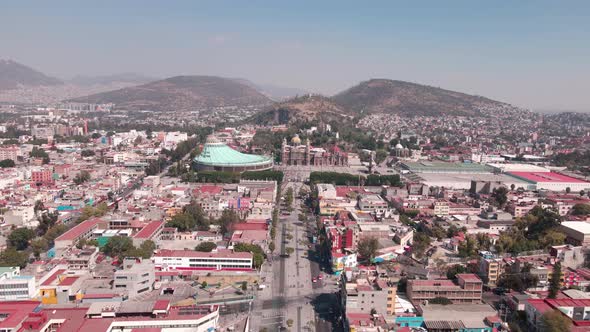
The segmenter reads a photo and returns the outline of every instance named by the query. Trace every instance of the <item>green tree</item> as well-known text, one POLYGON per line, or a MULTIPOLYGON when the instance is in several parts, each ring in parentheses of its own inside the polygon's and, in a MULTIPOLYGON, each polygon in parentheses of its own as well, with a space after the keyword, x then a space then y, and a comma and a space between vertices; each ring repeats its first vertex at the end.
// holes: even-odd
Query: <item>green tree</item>
POLYGON ((44 213, 38 218, 39 220, 39 224, 37 227, 37 234, 42 236, 43 235, 52 227, 57 223, 59 217, 59 213, 56 211, 52 213, 44 213))
POLYGON ((552 310, 544 313, 541 317, 541 327, 540 331, 545 332, 567 332, 571 331, 572 325, 571 320, 558 310, 552 310))
POLYGON ((445 297, 436 297, 429 301, 430 304, 436 304, 447 305, 452 304, 452 301, 449 299, 445 297))
POLYGON ((227 234, 233 231, 233 226, 234 224, 239 222, 239 217, 236 211, 234 210, 227 209, 222 212, 222 214, 220 217, 217 221, 217 223, 220 227, 222 234, 227 234))
POLYGON ((241 290, 243 291, 247 291, 247 281, 243 281, 241 285, 241 290))
POLYGON ((127 237, 119 236, 111 237, 102 250, 105 254, 111 257, 123 257, 125 253, 126 253, 134 249, 134 247, 131 238, 127 237))
POLYGON ((82 170, 75 176, 73 180, 76 185, 79 185, 90 180, 91 178, 91 176, 89 172, 85 170, 82 170))
POLYGON ((44 238, 37 238, 39 239, 32 240, 30 244, 33 254, 37 260, 38 259, 39 259, 42 252, 45 252, 48 248, 48 243, 46 239, 44 238))
POLYGON ((274 252, 275 248, 275 244, 274 242, 270 242, 268 246, 268 247, 270 251, 270 252, 274 252))
POLYGON ((379 243, 377 238, 373 237, 367 237, 360 240, 357 246, 358 251, 361 257, 370 263, 373 261, 379 248, 379 243))
POLYGON ((35 237, 35 232, 31 229, 23 227, 16 229, 12 231, 8 237, 8 244, 13 247, 17 250, 25 250, 29 245, 29 241, 35 237))
POLYGON ((196 246, 194 250, 196 251, 205 252, 210 252, 217 248, 217 244, 213 242, 202 242, 196 246))
POLYGON ((555 299, 561 287, 561 264, 560 262, 556 262, 553 266, 553 270, 551 275, 551 279, 549 285, 549 291, 548 298, 555 299))
POLYGON ((178 231, 183 232, 187 231, 192 230, 194 229, 196 225, 195 221, 189 214, 185 213, 180 213, 173 216, 170 221, 167 222, 166 226, 169 227, 173 227, 178 229, 178 231))
POLYGON ((8 168, 15 167, 15 162, 13 160, 9 159, 5 159, 0 161, 0 168, 8 168))
POLYGON ((259 245, 248 244, 244 243, 239 243, 234 246, 234 251, 237 252, 249 252, 253 254, 253 259, 254 267, 256 268, 260 268, 263 263, 265 258, 264 253, 262 249, 259 245))
POLYGON ((492 196, 499 207, 503 207, 506 203, 508 199, 507 196, 508 191, 507 188, 502 186, 493 190, 492 196))
POLYGON ((82 150, 81 152, 81 156, 84 157, 88 157, 95 156, 95 152, 92 150, 82 150))
POLYGON ((423 233, 419 232, 415 232, 413 238, 412 247, 411 245, 412 251, 412 253, 418 258, 422 258, 426 250, 430 246, 431 240, 431 238, 427 235, 423 233))
POLYGON ((590 215, 590 204, 588 204, 578 203, 573 206, 570 212, 571 215, 590 215))
POLYGON ((28 256, 27 252, 23 251, 19 251, 14 248, 8 248, 1 252, 0 253, 0 266, 5 267, 20 266, 18 267, 24 268, 27 264, 28 260, 28 256))
POLYGON ((156 244, 151 240, 147 240, 142 242, 138 249, 139 253, 139 254, 142 258, 147 259, 151 258, 151 257, 156 249, 156 244))
POLYGON ((54 244, 54 240, 68 230, 67 226, 63 224, 57 224, 52 227, 48 229, 48 230, 43 237, 44 237, 47 242, 49 247, 52 247, 54 244))
POLYGON ((457 264, 455 265, 450 266, 447 268, 446 275, 447 279, 451 280, 455 279, 456 275, 459 274, 466 273, 467 271, 466 267, 462 265, 457 264))

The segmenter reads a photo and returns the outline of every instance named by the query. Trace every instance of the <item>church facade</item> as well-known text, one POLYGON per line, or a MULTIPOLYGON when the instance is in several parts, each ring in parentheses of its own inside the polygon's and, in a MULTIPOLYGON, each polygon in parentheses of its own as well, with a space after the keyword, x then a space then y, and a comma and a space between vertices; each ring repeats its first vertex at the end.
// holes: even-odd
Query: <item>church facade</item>
POLYGON ((296 135, 291 140, 291 144, 288 144, 286 139, 283 140, 281 152, 281 160, 283 165, 319 166, 348 166, 348 155, 335 146, 327 150, 323 148, 313 147, 310 146, 309 140, 306 140, 306 144, 302 144, 301 139, 296 135))

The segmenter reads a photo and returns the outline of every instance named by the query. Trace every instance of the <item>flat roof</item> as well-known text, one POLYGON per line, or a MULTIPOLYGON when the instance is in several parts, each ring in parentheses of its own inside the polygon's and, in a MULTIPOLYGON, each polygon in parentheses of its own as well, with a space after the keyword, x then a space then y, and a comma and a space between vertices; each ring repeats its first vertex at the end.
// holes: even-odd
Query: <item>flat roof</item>
POLYGON ((418 162, 402 162, 401 165, 404 168, 416 173, 427 172, 448 172, 452 173, 457 172, 463 172, 468 173, 472 172, 477 173, 492 173, 492 168, 486 165, 474 163, 447 162, 439 161, 420 161, 418 162))
POLYGON ((132 237, 136 238, 140 238, 147 239, 151 238, 164 223, 163 221, 153 221, 145 226, 137 233, 132 237))
POLYGON ((216 252, 201 252, 189 250, 173 250, 163 249, 154 255, 154 257, 177 257, 200 258, 237 258, 250 259, 254 256, 248 252, 234 252, 230 250, 219 250, 216 252))
POLYGON ((582 233, 585 234, 590 234, 590 223, 589 223, 582 221, 565 221, 561 223, 561 226, 569 228, 582 233))
POLYGON ((0 312, 7 316, 0 323, 0 329, 15 328, 20 325, 23 320, 27 317, 29 313, 34 311, 42 302, 36 301, 4 301, 0 303, 0 312))
POLYGON ((508 172, 512 175, 522 179, 536 183, 587 183, 590 185, 588 182, 562 174, 553 172, 508 172))

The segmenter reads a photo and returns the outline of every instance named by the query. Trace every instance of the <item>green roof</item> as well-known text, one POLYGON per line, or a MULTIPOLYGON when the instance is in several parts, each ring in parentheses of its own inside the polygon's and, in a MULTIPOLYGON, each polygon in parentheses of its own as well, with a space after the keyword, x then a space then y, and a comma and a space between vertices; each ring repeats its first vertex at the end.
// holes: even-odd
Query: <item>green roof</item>
POLYGON ((271 158, 266 156, 259 155, 245 154, 235 150, 220 142, 215 137, 208 137, 201 153, 193 160, 197 163, 205 165, 226 166, 252 166, 264 164, 271 162, 271 158))

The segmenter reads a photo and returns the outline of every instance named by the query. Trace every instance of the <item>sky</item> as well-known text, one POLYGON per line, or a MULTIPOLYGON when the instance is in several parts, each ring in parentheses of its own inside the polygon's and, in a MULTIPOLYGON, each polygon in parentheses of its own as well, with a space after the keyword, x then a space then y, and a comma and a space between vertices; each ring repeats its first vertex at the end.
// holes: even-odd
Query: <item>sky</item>
POLYGON ((15 60, 50 75, 67 78, 77 75, 99 75, 134 72, 161 78, 177 75, 210 75, 245 78, 255 82, 300 88, 330 96, 370 78, 384 78, 409 81, 484 96, 534 110, 563 110, 590 111, 590 20, 588 16, 590 1, 335 1, 173 1, 36 1, 20 0, 3 2, 0 12, 0 58, 15 60))

